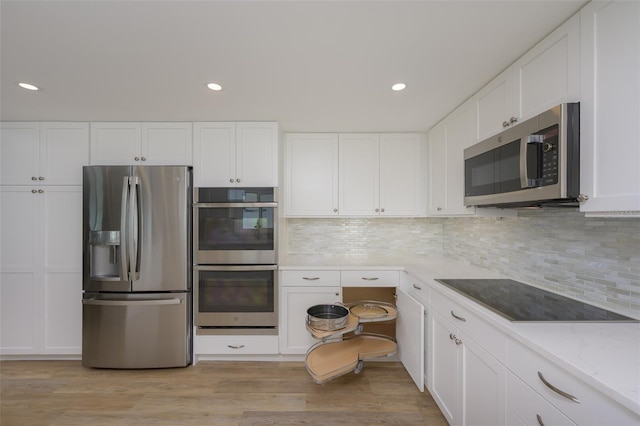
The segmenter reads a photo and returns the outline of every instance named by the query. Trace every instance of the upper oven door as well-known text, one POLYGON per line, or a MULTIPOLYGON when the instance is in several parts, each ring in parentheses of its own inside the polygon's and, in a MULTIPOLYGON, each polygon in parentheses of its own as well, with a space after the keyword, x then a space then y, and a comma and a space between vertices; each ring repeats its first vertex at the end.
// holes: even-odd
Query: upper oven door
POLYGON ((274 188, 196 188, 194 199, 194 256, 196 264, 276 264, 277 230, 277 205, 274 188))

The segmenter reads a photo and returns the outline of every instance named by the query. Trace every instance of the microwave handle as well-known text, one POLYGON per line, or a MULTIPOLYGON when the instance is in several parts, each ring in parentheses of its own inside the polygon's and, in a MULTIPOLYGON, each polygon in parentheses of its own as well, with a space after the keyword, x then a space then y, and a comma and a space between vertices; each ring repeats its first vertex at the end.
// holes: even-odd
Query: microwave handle
POLYGON ((543 160, 540 155, 540 148, 544 140, 544 136, 542 135, 533 134, 521 138, 520 161, 520 172, 521 188, 527 188, 538 187, 542 185, 541 178, 529 179, 528 174, 528 161, 527 163, 528 154, 532 148, 536 150, 536 162, 539 163, 543 160))

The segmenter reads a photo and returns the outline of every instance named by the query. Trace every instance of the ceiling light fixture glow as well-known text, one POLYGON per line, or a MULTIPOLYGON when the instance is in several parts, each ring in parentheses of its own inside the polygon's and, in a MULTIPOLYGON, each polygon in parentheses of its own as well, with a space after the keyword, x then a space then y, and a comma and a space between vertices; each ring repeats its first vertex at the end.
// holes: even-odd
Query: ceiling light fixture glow
POLYGON ((395 91, 401 91, 405 89, 406 88, 406 84, 402 83, 395 83, 397 84, 393 84, 391 88, 395 91))
POLYGON ((22 82, 21 82, 17 84, 22 88, 27 90, 36 91, 40 89, 36 86, 28 83, 22 82))
POLYGON ((208 83, 207 86, 210 90, 217 91, 218 91, 222 90, 222 86, 220 84, 214 83, 208 83))

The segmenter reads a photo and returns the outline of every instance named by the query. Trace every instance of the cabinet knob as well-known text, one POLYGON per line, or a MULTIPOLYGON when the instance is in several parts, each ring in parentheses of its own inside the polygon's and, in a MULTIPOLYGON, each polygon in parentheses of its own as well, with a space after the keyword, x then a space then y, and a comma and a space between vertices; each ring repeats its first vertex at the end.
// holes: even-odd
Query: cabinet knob
POLYGON ((140 159, 140 158, 136 156, 135 158, 134 156, 134 161, 139 161, 140 159))
POLYGON ((510 117, 509 123, 512 124, 517 123, 518 119, 515 117, 510 117))
POLYGON ((241 181, 238 177, 236 180, 237 183, 240 183, 241 181))
POLYGON ((37 180, 42 181, 46 179, 42 176, 41 176, 37 178, 39 179, 37 180))
POLYGON ((385 209, 383 208, 382 207, 381 212, 385 212, 385 209))
POLYGON ((141 157, 141 161, 146 161, 146 157, 141 157))
POLYGON ((234 180, 232 177, 229 181, 231 182, 229 183, 233 183, 234 181, 234 180))
POLYGON ((460 345, 462 344, 462 340, 457 338, 454 340, 456 345, 460 345))
POLYGON ((536 416, 539 426, 545 426, 545 425, 540 415, 538 414, 536 414, 536 416))
POLYGON ((377 209, 376 207, 375 212, 378 213, 379 211, 378 207, 377 209))
POLYGON ((589 200, 589 196, 585 194, 579 194, 577 198, 577 200, 580 204, 581 203, 585 202, 589 200))
POLYGON ((505 121, 504 120, 502 124, 503 128, 505 128, 509 126, 509 122, 505 121))
POLYGON ((31 178, 32 181, 36 181, 39 179, 37 177, 33 176, 31 178))
POLYGON ((38 193, 42 194, 43 192, 44 194, 44 190, 40 189, 39 188, 38 193))
POLYGON ((441 207, 437 207, 437 211, 441 211, 443 209, 441 207))
POLYGON ((337 213, 338 211, 337 207, 336 209, 335 207, 333 210, 334 213, 337 213))
POLYGON ((339 296, 339 292, 335 292, 335 296, 339 296))
POLYGON ((36 189, 32 189, 31 191, 34 195, 35 193, 36 195, 37 191, 36 189))

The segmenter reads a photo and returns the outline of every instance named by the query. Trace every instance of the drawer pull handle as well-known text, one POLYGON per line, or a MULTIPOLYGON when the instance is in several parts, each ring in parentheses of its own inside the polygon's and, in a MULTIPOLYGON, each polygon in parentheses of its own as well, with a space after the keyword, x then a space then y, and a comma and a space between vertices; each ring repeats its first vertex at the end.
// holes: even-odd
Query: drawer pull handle
POLYGON ((542 373, 538 371, 538 376, 540 379, 548 388, 562 396, 576 403, 580 403, 580 400, 574 396, 557 388, 549 383, 544 377, 542 373))
POLYGON ((229 348, 234 349, 241 349, 245 347, 245 345, 228 345, 229 348))
POLYGON ((321 278, 317 277, 303 277, 304 280, 315 281, 315 280, 319 280, 321 278))
POLYGON ((541 416, 538 414, 536 414, 536 416, 539 426, 545 426, 543 421, 542 420, 541 416))
POLYGON ((455 314, 453 310, 451 310, 451 315, 455 318, 461 321, 466 322, 466 319, 455 314))
POLYGON ((415 284, 413 284, 413 288, 414 288, 418 290, 422 290, 423 289, 419 286, 415 284))
POLYGON ((363 277, 360 279, 364 280, 369 281, 374 281, 380 279, 377 277, 363 277))

